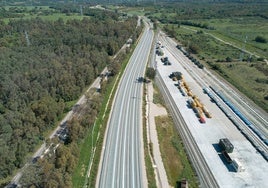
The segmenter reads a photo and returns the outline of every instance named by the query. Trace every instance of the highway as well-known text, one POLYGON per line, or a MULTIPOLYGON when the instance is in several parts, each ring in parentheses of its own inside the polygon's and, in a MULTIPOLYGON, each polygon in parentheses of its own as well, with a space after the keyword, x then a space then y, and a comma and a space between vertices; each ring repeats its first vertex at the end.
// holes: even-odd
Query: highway
POLYGON ((140 40, 129 61, 121 80, 116 94, 107 128, 102 152, 101 161, 98 172, 96 187, 100 187, 121 188, 119 187, 132 188, 147 187, 147 182, 144 164, 142 133, 142 96, 143 88, 142 83, 139 82, 138 78, 144 76, 145 70, 149 55, 153 38, 153 33, 146 24, 145 30, 140 40))

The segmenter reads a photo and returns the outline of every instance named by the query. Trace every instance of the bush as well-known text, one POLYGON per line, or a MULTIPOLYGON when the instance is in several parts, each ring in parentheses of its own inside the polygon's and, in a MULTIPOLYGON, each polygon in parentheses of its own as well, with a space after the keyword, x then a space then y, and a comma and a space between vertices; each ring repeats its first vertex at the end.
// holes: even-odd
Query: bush
POLYGON ((259 57, 258 59, 257 57, 257 61, 264 61, 264 58, 263 57, 259 57))
POLYGON ((264 37, 260 36, 257 36, 255 39, 256 42, 263 43, 267 43, 267 41, 264 37))
POLYGON ((228 57, 226 58, 226 62, 232 62, 232 58, 228 57))

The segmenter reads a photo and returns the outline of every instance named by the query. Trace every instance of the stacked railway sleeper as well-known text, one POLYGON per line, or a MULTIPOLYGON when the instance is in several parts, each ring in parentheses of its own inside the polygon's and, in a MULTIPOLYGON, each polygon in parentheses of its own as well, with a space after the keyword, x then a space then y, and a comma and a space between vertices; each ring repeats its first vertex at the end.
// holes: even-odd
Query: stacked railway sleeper
POLYGON ((205 123, 206 122, 205 115, 208 118, 212 118, 211 114, 206 108, 203 103, 200 102, 199 98, 195 95, 194 95, 188 99, 187 102, 189 106, 190 107, 191 107, 196 114, 199 119, 199 120, 201 123, 205 123))
POLYGON ((189 98, 187 101, 189 107, 191 107, 195 113, 201 123, 205 123, 206 121, 205 116, 208 118, 212 118, 211 114, 204 105, 199 99, 197 96, 192 93, 192 91, 189 86, 185 81, 183 76, 181 72, 174 72, 169 76, 173 81, 177 81, 178 82, 177 86, 183 96, 188 96, 189 98))

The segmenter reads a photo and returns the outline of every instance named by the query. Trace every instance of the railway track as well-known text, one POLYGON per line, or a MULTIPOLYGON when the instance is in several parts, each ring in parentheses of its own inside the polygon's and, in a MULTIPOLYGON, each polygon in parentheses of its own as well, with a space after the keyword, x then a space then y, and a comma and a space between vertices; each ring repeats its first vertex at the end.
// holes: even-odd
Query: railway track
MULTIPOLYGON (((242 103, 246 109, 251 114, 256 117, 254 123, 258 119, 260 125, 261 124, 268 125, 266 119, 259 115, 257 111, 252 108, 244 101, 241 98, 238 94, 232 90, 225 84, 209 72, 206 70, 202 70, 193 68, 192 65, 187 63, 189 59, 183 55, 179 55, 180 52, 176 49, 174 41, 168 40, 165 36, 161 35, 160 39, 166 47, 171 54, 182 64, 185 69, 202 88, 208 88, 213 82, 213 85, 226 91, 233 91, 231 94, 227 95, 228 101, 229 98, 236 99, 240 99, 234 103, 242 103), (201 78, 199 75, 200 71, 205 71, 207 76, 201 78)), ((222 100, 213 90, 215 96, 217 96, 218 100, 223 102, 221 106, 226 106, 221 108, 222 111, 232 115, 230 116, 225 113, 227 116, 242 133, 251 143, 262 155, 268 161, 268 148, 264 141, 259 138, 259 136, 254 133, 230 108, 222 100)), ((255 124, 252 125, 256 127, 255 124)), ((240 110, 241 106, 239 109, 240 110)))
POLYGON ((229 107, 217 94, 217 93, 212 90, 210 90, 210 92, 214 101, 216 101, 216 103, 219 107, 225 114, 233 123, 240 131, 242 134, 246 136, 246 137, 251 143, 262 155, 267 161, 268 159, 268 148, 266 144, 255 135, 252 131, 229 107))
POLYGON ((213 75, 206 70, 204 70, 208 76, 208 79, 213 80, 217 86, 218 88, 222 88, 222 90, 224 90, 229 99, 233 99, 231 101, 236 103, 236 106, 245 113, 246 113, 249 118, 258 129, 261 130, 266 137, 268 136, 268 120, 261 115, 259 115, 263 113, 259 111, 261 110, 256 110, 256 107, 255 109, 238 94, 235 90, 228 86, 213 75), (256 118, 251 118, 251 116, 255 117, 256 118))
POLYGON ((176 104, 164 82, 159 73, 157 72, 156 78, 156 82, 161 92, 168 107, 169 108, 177 129, 179 132, 187 151, 188 151, 188 155, 192 162, 192 163, 196 170, 197 174, 200 179, 200 186, 203 187, 210 188, 215 188, 219 187, 219 186, 209 167, 202 154, 189 129, 182 116, 176 104))
POLYGON ((178 49, 175 48, 176 44, 172 39, 162 36, 161 38, 167 45, 168 43, 167 47, 172 54, 173 55, 177 58, 179 57, 182 61, 181 62, 186 68, 187 71, 191 74, 192 74, 196 81, 198 81, 200 86, 204 87, 206 84, 206 86, 211 85, 208 83, 213 83, 217 88, 221 88, 224 92, 228 99, 234 103, 239 110, 246 114, 246 115, 250 120, 255 127, 267 138, 268 138, 268 118, 267 120, 268 114, 264 115, 265 112, 261 112, 255 105, 256 104, 250 104, 230 86, 222 81, 218 78, 212 74, 206 69, 202 69, 193 70, 192 66, 185 62, 189 61, 189 60, 186 56, 182 57, 178 55, 178 49), (201 73, 201 70, 205 72, 203 79, 196 73, 201 73), (191 72, 188 71, 191 70, 191 72), (251 106, 254 105, 254 107, 251 106), (170 47, 173 46, 175 47, 170 47))

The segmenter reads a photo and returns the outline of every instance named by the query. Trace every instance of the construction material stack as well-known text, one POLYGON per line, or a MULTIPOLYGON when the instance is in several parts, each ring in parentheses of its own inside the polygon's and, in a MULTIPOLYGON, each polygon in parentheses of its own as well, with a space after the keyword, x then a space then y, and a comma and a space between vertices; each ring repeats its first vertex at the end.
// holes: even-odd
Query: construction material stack
MULTIPOLYGON (((188 102, 189 106, 190 107, 192 108, 201 123, 205 123, 206 122, 205 115, 207 118, 211 118, 212 117, 208 110, 207 110, 196 95, 193 95, 193 94, 189 86, 185 81, 183 76, 181 72, 172 72, 169 77, 174 81, 178 81, 178 88, 183 96, 189 96, 188 102)), ((163 60, 164 62, 164 57, 163 60)))

